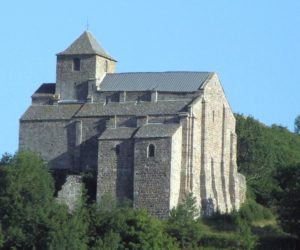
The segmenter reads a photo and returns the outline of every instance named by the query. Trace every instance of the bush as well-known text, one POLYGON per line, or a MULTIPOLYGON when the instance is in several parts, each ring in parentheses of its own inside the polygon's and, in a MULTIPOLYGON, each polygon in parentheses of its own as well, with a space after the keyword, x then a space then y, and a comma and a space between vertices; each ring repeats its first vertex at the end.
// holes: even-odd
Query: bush
POLYGON ((99 205, 94 204, 91 208, 90 213, 89 244, 89 249, 143 249, 147 250, 158 249, 156 250, 165 249, 177 249, 176 245, 173 241, 164 231, 163 223, 159 220, 152 217, 145 211, 123 206, 119 206, 112 200, 112 205, 101 202, 99 205))
POLYGON ((218 211, 216 211, 210 216, 204 217, 203 216, 202 221, 207 224, 215 230, 220 231, 231 231, 236 230, 237 226, 237 224, 236 213, 228 213, 222 214, 218 211))
POLYGON ((267 208, 257 203, 253 200, 249 200, 244 204, 242 205, 239 211, 240 216, 245 220, 249 221, 247 222, 252 222, 262 220, 269 220, 274 219, 274 217, 270 209, 267 208))
POLYGON ((199 240, 199 245, 202 247, 214 249, 234 249, 234 246, 236 246, 237 241, 236 237, 232 234, 220 233, 216 234, 204 234, 200 241, 199 240))

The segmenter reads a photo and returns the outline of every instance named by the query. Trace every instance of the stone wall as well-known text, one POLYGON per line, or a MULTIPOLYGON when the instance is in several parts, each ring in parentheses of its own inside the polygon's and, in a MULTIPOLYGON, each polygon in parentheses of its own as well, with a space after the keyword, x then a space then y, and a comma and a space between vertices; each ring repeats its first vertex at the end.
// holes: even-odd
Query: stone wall
POLYGON ((98 139, 99 137, 103 132, 106 128, 106 124, 108 119, 110 118, 106 117, 94 117, 90 118, 86 117, 81 117, 80 119, 82 122, 82 142, 80 146, 80 165, 82 170, 87 169, 97 169, 98 165, 98 139))
POLYGON ((48 164, 49 168, 68 169, 72 169, 74 164, 73 163, 73 153, 75 142, 75 131, 74 124, 69 121, 36 121, 26 122, 20 122, 19 149, 21 150, 30 151, 38 153, 48 164))
POLYGON ((170 197, 170 180, 171 158, 171 153, 172 138, 146 138, 144 139, 138 138, 135 139, 134 152, 134 185, 133 204, 135 208, 145 208, 152 214, 162 218, 167 217, 169 213, 170 197), (147 154, 148 146, 151 144, 155 146, 155 157, 148 157, 147 154))
POLYGON ((179 201, 180 195, 181 165, 182 140, 182 127, 180 127, 174 134, 171 139, 171 158, 170 179, 170 198, 169 209, 171 209, 177 206, 179 201))
POLYGON ((210 213, 209 211, 218 209, 222 212, 228 212, 235 208, 239 209, 239 201, 235 202, 237 200, 232 196, 236 197, 239 192, 236 182, 237 178, 236 153, 236 147, 235 142, 236 138, 231 137, 235 132, 235 119, 216 74, 213 75, 213 76, 204 88, 204 92, 202 102, 202 120, 201 125, 202 135, 201 144, 202 142, 201 164, 202 166, 200 182, 201 196, 203 209, 210 213))
POLYGON ((61 100, 86 100, 87 96, 88 96, 89 80, 93 80, 96 84, 97 87, 101 82, 106 72, 111 73, 115 71, 115 62, 104 58, 97 55, 57 55, 56 81, 56 94, 59 95, 61 100), (80 71, 73 71, 73 61, 74 57, 80 59, 80 71), (106 69, 106 63, 107 65, 107 72, 106 69))
POLYGON ((127 139, 125 140, 99 140, 99 158, 98 162, 97 193, 97 200, 100 201, 102 196, 106 194, 110 195, 114 198, 121 200, 125 198, 132 200, 133 196, 133 139, 127 139))
POLYGON ((68 175, 66 179, 66 181, 62 187, 62 189, 58 192, 57 199, 58 203, 64 204, 68 206, 69 211, 72 212, 79 206, 81 205, 82 193, 83 188, 82 177, 77 175, 68 175))

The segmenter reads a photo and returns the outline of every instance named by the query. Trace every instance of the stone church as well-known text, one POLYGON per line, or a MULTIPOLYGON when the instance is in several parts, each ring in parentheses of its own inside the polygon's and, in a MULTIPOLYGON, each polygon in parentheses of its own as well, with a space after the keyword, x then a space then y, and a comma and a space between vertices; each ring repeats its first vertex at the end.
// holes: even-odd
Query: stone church
POLYGON ((32 96, 32 103, 20 120, 19 149, 39 153, 51 169, 67 169, 74 173, 90 170, 97 170, 97 201, 107 192, 118 199, 127 198, 133 200, 133 206, 137 208, 146 208, 150 213, 162 218, 168 216, 169 210, 178 204, 187 192, 193 192, 202 211, 209 213, 217 209, 224 213, 239 208, 245 197, 245 178, 237 172, 235 118, 226 98, 217 74, 213 72, 141 72, 115 73, 117 61, 102 48, 90 32, 86 31, 65 50, 57 54, 56 83, 43 83, 32 96))

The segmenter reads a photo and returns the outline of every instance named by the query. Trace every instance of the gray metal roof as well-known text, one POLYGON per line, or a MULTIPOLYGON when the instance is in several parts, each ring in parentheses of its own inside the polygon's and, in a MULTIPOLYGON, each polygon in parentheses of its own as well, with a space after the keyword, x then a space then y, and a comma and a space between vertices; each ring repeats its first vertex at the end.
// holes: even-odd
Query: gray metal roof
POLYGON ((178 129, 181 125, 179 124, 147 124, 140 127, 140 128, 136 133, 134 136, 134 138, 147 138, 166 137, 171 137, 178 129))
POLYGON ((206 80, 208 80, 212 73, 206 72, 139 72, 137 73, 117 73, 107 74, 103 80, 100 85, 100 91, 150 91, 152 90, 168 92, 193 92, 199 90, 206 80))
POLYGON ((144 115, 169 114, 175 114, 182 111, 186 111, 186 106, 190 103, 186 99, 181 101, 168 101, 148 102, 144 102, 136 103, 132 102, 118 103, 112 102, 105 105, 102 103, 87 103, 83 105, 83 106, 76 115, 76 117, 90 117, 99 116, 122 115, 133 115, 140 116, 144 115))
POLYGON ((99 138, 99 140, 112 140, 127 139, 131 138, 133 133, 135 132, 137 128, 125 127, 121 127, 117 128, 107 128, 102 134, 99 138))
POLYGON ((96 54, 109 59, 116 61, 116 60, 111 57, 100 45, 91 33, 87 31, 85 31, 82 35, 73 42, 67 49, 62 52, 58 53, 58 55, 73 55, 96 54))

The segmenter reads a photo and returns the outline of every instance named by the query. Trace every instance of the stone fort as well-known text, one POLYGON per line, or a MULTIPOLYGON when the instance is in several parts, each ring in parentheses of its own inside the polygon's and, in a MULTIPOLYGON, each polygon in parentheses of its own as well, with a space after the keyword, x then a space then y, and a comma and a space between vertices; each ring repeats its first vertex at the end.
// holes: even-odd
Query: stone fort
POLYGON ((32 103, 20 120, 19 149, 39 153, 51 169, 67 169, 75 173, 90 170, 97 170, 97 201, 107 192, 117 199, 130 198, 135 208, 145 208, 152 214, 162 218, 168 216, 170 209, 177 205, 187 192, 192 192, 204 214, 217 210, 227 212, 239 208, 245 197, 245 178, 237 172, 235 118, 226 98, 217 74, 213 72, 147 72, 115 73, 117 61, 104 50, 90 32, 86 31, 65 50, 57 54, 56 83, 43 83, 32 96, 32 103))

